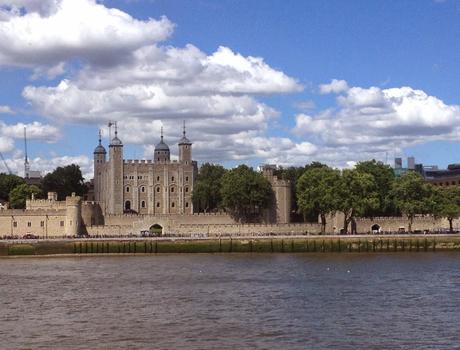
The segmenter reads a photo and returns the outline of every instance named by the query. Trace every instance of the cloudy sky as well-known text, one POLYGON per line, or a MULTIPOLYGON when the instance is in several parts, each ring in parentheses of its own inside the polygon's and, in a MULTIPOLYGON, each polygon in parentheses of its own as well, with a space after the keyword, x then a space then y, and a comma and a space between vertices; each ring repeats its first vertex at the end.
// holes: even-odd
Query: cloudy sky
POLYGON ((23 127, 27 126, 32 169, 46 172, 60 165, 77 162, 88 175, 92 168, 92 152, 97 143, 97 134, 100 127, 108 144, 108 121, 118 121, 120 137, 125 145, 125 158, 151 159, 163 125, 166 140, 175 154, 181 131, 182 120, 186 121, 189 138, 194 142, 194 158, 200 162, 211 161, 229 166, 245 163, 255 166, 265 162, 287 165, 301 165, 315 160, 345 168, 360 160, 375 159, 391 162, 395 156, 415 156, 418 162, 443 166, 460 160, 460 0, 377 1, 213 0, 0 0, 0 149, 14 173, 23 174, 23 127))

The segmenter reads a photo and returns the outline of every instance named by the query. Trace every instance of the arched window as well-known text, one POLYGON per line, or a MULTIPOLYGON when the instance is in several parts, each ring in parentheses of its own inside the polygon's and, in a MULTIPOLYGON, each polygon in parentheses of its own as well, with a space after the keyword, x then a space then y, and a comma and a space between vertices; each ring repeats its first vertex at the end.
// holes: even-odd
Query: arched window
POLYGON ((141 208, 145 208, 146 206, 146 205, 145 201, 141 201, 141 208))
POLYGON ((172 176, 171 179, 172 182, 174 182, 174 176, 172 176))
POLYGON ((145 188, 143 185, 141 188, 141 192, 144 193, 145 192, 145 188))
POLYGON ((160 176, 157 176, 157 181, 160 181, 160 176))
POLYGON ((156 208, 157 206, 159 209, 160 205, 160 202, 157 202, 156 204, 156 208))
POLYGON ((160 191, 160 187, 157 187, 156 190, 157 193, 161 192, 160 191))
POLYGON ((185 192, 188 192, 188 187, 186 187, 185 190, 185 192))
POLYGON ((131 208, 131 203, 129 200, 125 202, 125 210, 130 210, 131 208))
POLYGON ((185 204, 186 209, 187 207, 188 209, 189 204, 187 201, 185 204))
POLYGON ((185 178, 186 183, 187 181, 188 183, 189 178, 187 175, 185 178))
POLYGON ((130 189, 128 185, 126 188, 126 191, 127 193, 130 192, 130 189))
POLYGON ((175 207, 175 203, 173 201, 171 204, 172 209, 173 208, 175 207))
POLYGON ((170 193, 174 193, 174 187, 171 187, 170 191, 172 192, 170 193))

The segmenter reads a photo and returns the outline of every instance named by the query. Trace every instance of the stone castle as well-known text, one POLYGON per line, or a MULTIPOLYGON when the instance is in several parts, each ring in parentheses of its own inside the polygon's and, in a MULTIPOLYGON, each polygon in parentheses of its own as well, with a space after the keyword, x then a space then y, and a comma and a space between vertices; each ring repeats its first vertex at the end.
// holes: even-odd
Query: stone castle
MULTIPOLYGON (((184 125, 183 135, 178 142, 179 152, 178 160, 171 160, 169 147, 165 142, 162 132, 151 160, 125 160, 123 156, 123 144, 115 127, 115 137, 109 143, 109 158, 99 135, 99 143, 94 151, 93 201, 83 201, 80 197, 72 195, 59 202, 56 193, 50 192, 47 199, 27 199, 25 210, 0 209, 0 237, 21 237, 30 234, 44 238, 71 236, 86 234, 93 236, 115 236, 140 235, 154 229, 156 233, 183 236, 219 236, 223 235, 242 236, 281 234, 316 234, 321 232, 321 225, 317 223, 290 223, 291 205, 291 184, 287 181, 277 178, 274 174, 276 166, 266 165, 262 167, 262 174, 271 184, 273 191, 272 207, 267 210, 263 223, 253 224, 241 224, 225 213, 195 213, 193 209, 192 196, 193 188, 198 172, 197 162, 192 159, 192 142, 187 138, 184 125)), ((395 218, 358 218, 356 222, 358 233, 407 230, 407 219, 403 217, 395 218)), ((441 227, 448 227, 446 220, 429 217, 417 217, 412 225, 414 230, 435 230, 441 227)), ((344 219, 337 215, 328 219, 326 233, 339 233, 344 219)), ((460 220, 455 220, 454 226, 458 227, 460 220)))

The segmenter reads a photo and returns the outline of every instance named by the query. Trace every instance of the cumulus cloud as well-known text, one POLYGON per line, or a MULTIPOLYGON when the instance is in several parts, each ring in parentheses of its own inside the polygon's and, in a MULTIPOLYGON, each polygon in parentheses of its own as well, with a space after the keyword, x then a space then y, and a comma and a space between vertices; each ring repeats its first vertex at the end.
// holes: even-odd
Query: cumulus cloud
POLYGON ((24 136, 24 127, 27 131, 27 138, 32 139, 44 141, 50 143, 57 141, 60 136, 60 132, 58 128, 54 126, 45 124, 35 121, 31 123, 25 124, 26 123, 7 124, 1 121, 0 122, 0 135, 12 139, 22 139, 24 136))
MULTIPOLYGON (((86 180, 90 180, 93 176, 93 159, 85 155, 79 155, 75 156, 70 156, 40 157, 29 158, 29 162, 31 170, 40 172, 43 177, 46 174, 53 171, 58 167, 72 164, 76 164, 80 166, 83 175, 86 180)), ((22 152, 17 152, 10 158, 6 159, 7 164, 13 173, 23 176, 24 174, 24 157, 22 152)))
POLYGON ((341 80, 333 79, 330 83, 326 84, 321 84, 319 87, 321 95, 322 94, 328 94, 333 93, 337 94, 340 93, 345 92, 350 88, 345 80, 341 80))
POLYGON ((436 140, 450 140, 457 139, 460 134, 460 105, 448 105, 438 98, 427 94, 423 91, 407 87, 383 89, 376 87, 363 88, 359 87, 352 87, 343 91, 337 98, 337 108, 325 110, 315 115, 300 114, 296 115, 296 126, 293 132, 300 136, 312 139, 321 147, 324 157, 344 164, 348 161, 375 158, 384 159, 386 153, 400 152, 403 148, 416 144, 436 140))
POLYGON ((11 107, 3 105, 0 105, 0 114, 14 114, 14 112, 11 108, 11 107))
POLYGON ((171 34, 173 27, 172 23, 164 17, 159 20, 151 19, 144 21, 135 19, 126 13, 117 9, 108 8, 94 0, 50 0, 46 1, 22 0, 0 0, 0 65, 23 66, 37 68, 35 75, 42 71, 51 75, 60 73, 63 62, 74 59, 82 60, 98 65, 109 65, 124 59, 135 49, 163 40, 171 34), (51 71, 47 72, 45 67, 50 67, 51 71))

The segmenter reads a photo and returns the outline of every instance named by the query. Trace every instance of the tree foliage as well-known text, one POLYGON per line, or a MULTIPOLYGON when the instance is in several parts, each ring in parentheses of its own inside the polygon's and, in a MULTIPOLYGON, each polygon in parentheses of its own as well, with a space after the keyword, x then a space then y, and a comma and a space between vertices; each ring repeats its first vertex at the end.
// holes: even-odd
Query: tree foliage
POLYGON ((215 165, 206 163, 201 166, 193 191, 192 196, 195 210, 209 212, 218 209, 222 206, 222 197, 221 192, 222 178, 226 172, 225 168, 219 165, 215 165))
POLYGON ((25 181, 20 177, 16 175, 12 175, 3 173, 0 173, 0 199, 5 201, 8 200, 10 192, 16 187, 20 185, 25 183, 25 181))
POLYGON ((305 215, 312 214, 321 216, 322 231, 324 234, 326 226, 326 215, 335 211, 338 206, 338 198, 336 190, 336 187, 340 180, 340 173, 339 171, 326 166, 320 167, 312 167, 307 169, 300 178, 297 183, 296 190, 299 209, 305 215))
MULTIPOLYGON (((366 212, 374 210, 379 206, 379 198, 374 178, 372 175, 361 172, 355 169, 344 169, 335 189, 338 197, 337 205, 337 209, 344 213, 344 228, 345 232, 348 232, 348 227, 355 217, 364 215, 366 212)), ((353 225, 351 232, 355 234, 355 229, 353 225)))
POLYGON ((48 174, 43 178, 42 183, 43 193, 52 192, 57 192, 59 200, 64 200, 66 196, 70 195, 74 192, 80 196, 84 195, 87 191, 81 171, 78 165, 72 164, 70 165, 56 168, 54 171, 48 174))
POLYGON ((265 209, 268 209, 273 199, 273 192, 270 184, 264 176, 243 164, 223 174, 221 192, 223 206, 227 209, 232 216, 241 221, 245 222, 253 220, 259 220, 265 209))
POLYGON ((453 220, 460 217, 460 187, 444 187, 442 188, 436 188, 434 192, 436 197, 435 202, 438 204, 437 209, 437 214, 442 217, 445 217, 449 222, 449 228, 450 232, 453 232, 453 220))
POLYGON ((12 189, 9 195, 9 199, 10 207, 14 209, 24 209, 26 206, 26 200, 31 198, 32 194, 36 196, 40 195, 41 191, 37 186, 33 185, 30 186, 24 183, 19 185, 12 189))
POLYGON ((434 203, 433 198, 433 189, 431 185, 427 184, 421 176, 414 172, 407 172, 395 181, 391 191, 391 195, 397 208, 400 209, 403 214, 407 215, 409 221, 408 226, 410 233, 412 230, 412 226, 413 220, 416 214, 422 214, 433 213, 434 203))
POLYGON ((374 179, 375 189, 378 194, 379 206, 372 210, 369 209, 364 215, 369 217, 393 215, 397 213, 397 211, 392 201, 389 197, 395 178, 393 169, 388 165, 374 159, 373 160, 360 162, 356 165, 355 169, 362 173, 370 174, 374 179))

